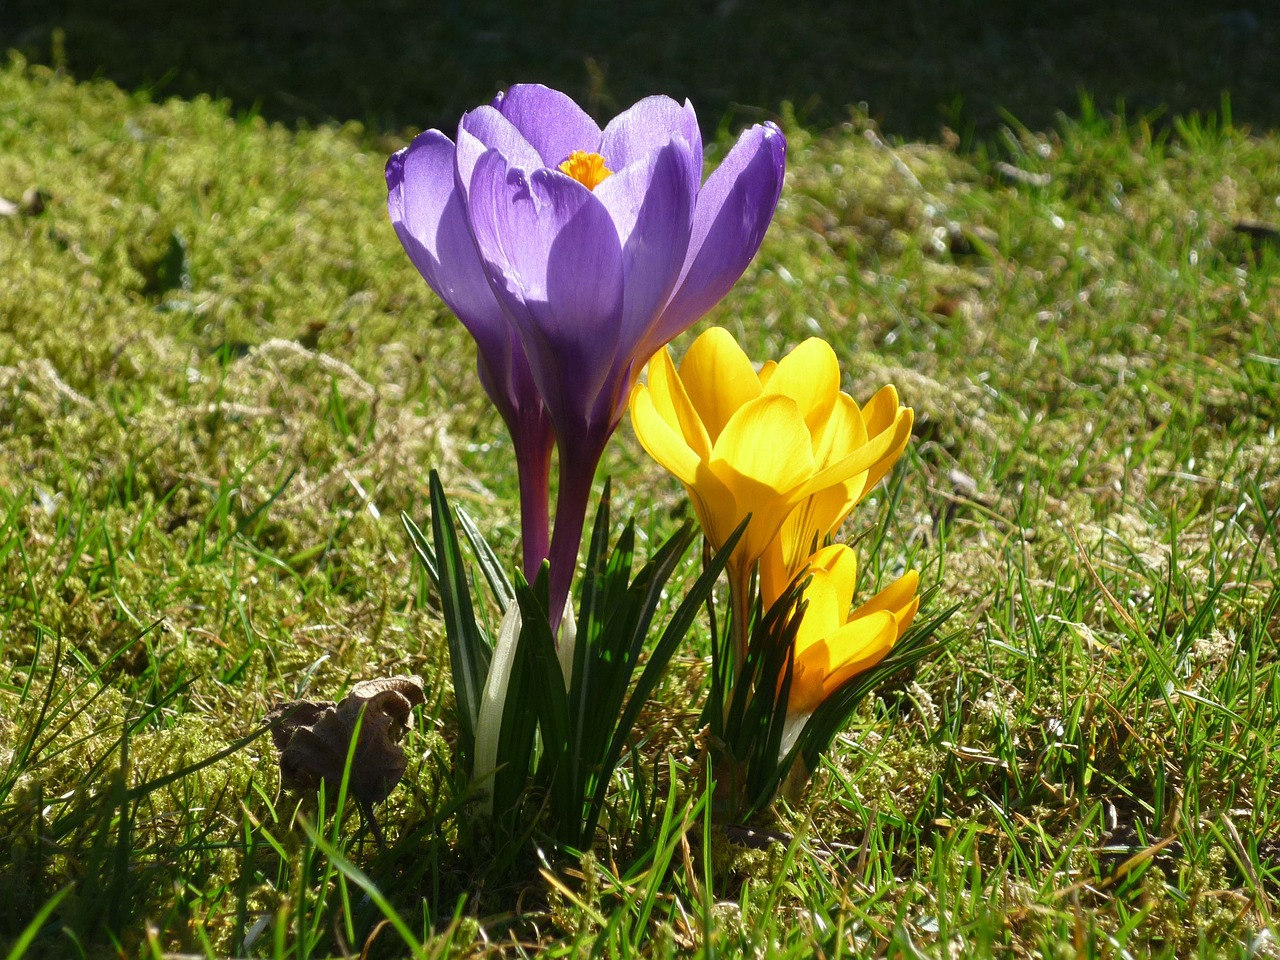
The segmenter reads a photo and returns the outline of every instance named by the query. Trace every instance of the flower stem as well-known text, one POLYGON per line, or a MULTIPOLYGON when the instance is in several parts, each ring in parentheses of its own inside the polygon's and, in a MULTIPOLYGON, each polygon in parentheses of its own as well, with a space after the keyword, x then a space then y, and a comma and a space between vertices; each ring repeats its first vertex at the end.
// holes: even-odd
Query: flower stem
POLYGON ((559 486, 556 505, 555 524, 550 546, 549 617, 553 633, 557 633, 573 580, 596 466, 603 451, 604 441, 587 436, 579 449, 566 451, 562 446, 559 456, 559 486))
POLYGON ((544 436, 531 435, 530 440, 522 443, 518 438, 515 442, 521 513, 522 555, 524 576, 529 583, 533 581, 549 552, 549 482, 550 462, 554 441, 547 431, 544 436))

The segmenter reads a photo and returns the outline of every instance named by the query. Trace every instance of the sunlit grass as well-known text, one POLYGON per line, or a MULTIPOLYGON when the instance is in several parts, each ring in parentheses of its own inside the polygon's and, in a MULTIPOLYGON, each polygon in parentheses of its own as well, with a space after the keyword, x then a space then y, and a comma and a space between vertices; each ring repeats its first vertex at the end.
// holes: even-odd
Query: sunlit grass
MULTIPOLYGON (((790 173, 777 220, 754 267, 714 315, 760 360, 817 333, 833 341, 855 397, 891 380, 917 414, 916 442, 850 533, 881 547, 863 566, 866 593, 910 563, 960 607, 952 649, 864 706, 801 807, 729 835, 710 828, 694 765, 694 702, 706 671, 696 644, 679 659, 647 721, 648 742, 619 776, 608 836, 582 861, 550 853, 504 880, 454 855, 458 803, 449 761, 450 707, 441 623, 397 514, 424 515, 427 469, 435 466, 500 549, 514 559, 516 502, 509 447, 475 380, 471 347, 410 266, 386 220, 381 153, 351 130, 286 131, 203 102, 152 104, 16 64, 0 73, 0 197, 42 190, 44 210, 0 218, 0 898, 0 932, 25 956, 341 956, 373 941, 373 955, 530 950, 777 955, 1273 954, 1280 871, 1280 715, 1277 442, 1280 286, 1275 235, 1237 226, 1280 219, 1280 139, 1247 136, 1219 118, 1177 121, 1167 133, 1082 109, 1050 131, 1008 130, 973 151, 888 140, 862 118, 820 136, 787 121, 790 173), (428 684, 404 782, 377 813, 388 843, 380 848, 355 812, 281 796, 269 736, 242 742, 279 699, 337 699, 354 680, 414 671, 428 684)), ((623 426, 601 469, 612 475, 616 514, 634 511, 645 537, 664 536, 687 511, 682 496, 623 426)))

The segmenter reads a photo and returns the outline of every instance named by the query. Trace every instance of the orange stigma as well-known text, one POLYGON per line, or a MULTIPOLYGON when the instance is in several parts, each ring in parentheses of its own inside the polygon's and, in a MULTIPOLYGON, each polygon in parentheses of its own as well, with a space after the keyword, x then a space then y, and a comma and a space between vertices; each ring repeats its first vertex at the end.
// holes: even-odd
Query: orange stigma
POLYGON ((614 173, 605 166, 605 160, 600 154, 576 150, 563 162, 559 165, 559 169, 591 190, 593 189, 614 173))

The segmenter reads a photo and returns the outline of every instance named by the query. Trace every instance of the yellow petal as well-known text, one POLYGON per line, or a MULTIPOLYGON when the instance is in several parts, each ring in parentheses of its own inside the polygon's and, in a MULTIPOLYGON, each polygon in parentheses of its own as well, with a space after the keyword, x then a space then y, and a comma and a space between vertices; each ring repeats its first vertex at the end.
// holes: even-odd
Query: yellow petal
POLYGON ((760 589, 766 609, 775 602, 807 565, 809 557, 821 546, 824 538, 819 535, 811 514, 811 507, 815 498, 808 498, 791 510, 781 526, 778 533, 761 556, 760 577, 760 589))
POLYGON ((811 569, 809 573, 810 579, 803 591, 804 612, 795 636, 794 645, 797 657, 814 644, 822 642, 841 628, 848 610, 848 596, 841 598, 838 583, 826 570, 811 569))
POLYGON ((752 521, 744 537, 742 549, 745 562, 753 562, 765 549, 794 505, 794 492, 811 474, 813 465, 809 432, 794 400, 781 396, 760 396, 744 405, 730 418, 715 445, 709 468, 732 494, 740 518, 752 513, 752 521))
POLYGON ((896 619, 886 610, 868 616, 852 620, 824 642, 828 652, 828 665, 823 683, 823 697, 828 696, 850 678, 871 668, 887 655, 898 637, 896 619))
POLYGON ((760 395, 760 384, 752 364, 728 331, 720 327, 713 327, 701 334, 690 347, 681 363, 679 375, 692 405, 714 444, 734 413, 746 403, 760 395))
POLYGON ((689 400, 683 384, 677 373, 669 349, 663 348, 649 361, 648 384, 653 393, 655 408, 672 427, 679 431, 694 452, 703 460, 710 458, 711 442, 705 428, 689 400))
POLYGON ((870 436, 883 431, 884 427, 869 431, 864 421, 864 415, 850 395, 839 393, 829 416, 814 433, 814 450, 815 462, 821 470, 866 443, 870 436))
POLYGON ((813 504, 811 510, 812 522, 816 524, 823 538, 834 537, 855 505, 862 499, 865 491, 865 473, 854 477, 847 481, 817 492, 810 498, 813 504))
MULTIPOLYGON (((794 400, 780 396, 763 396, 738 408, 729 420, 714 445, 711 461, 713 466, 727 465, 736 476, 765 487, 780 496, 787 496, 811 475, 813 467, 811 440, 807 427, 794 400)), ((719 476, 727 476, 718 469, 719 476)))
POLYGON ((784 556, 783 547, 786 523, 783 528, 765 549, 759 560, 759 587, 763 606, 766 611, 772 607, 789 586, 794 576, 791 569, 791 565, 784 556))
MULTIPOLYGON (((696 473, 696 483, 685 485, 704 533, 713 550, 718 550, 741 522, 746 513, 739 510, 732 494, 712 471, 706 463, 699 463, 696 473)), ((739 556, 739 551, 735 549, 735 556, 739 556)))
POLYGON ((912 621, 920 601, 917 595, 919 577, 917 571, 911 570, 879 592, 856 610, 850 619, 855 619, 883 611, 888 611, 894 616, 897 628, 899 638, 912 621))
POLYGON ((846 622, 857 576, 857 560, 855 550, 843 544, 833 544, 814 553, 797 571, 796 576, 809 578, 803 589, 802 598, 805 602, 805 611, 796 635, 795 646, 798 653, 838 631, 846 622))
POLYGON ((905 427, 899 432, 900 440, 897 445, 891 448, 886 455, 868 470, 863 482, 863 495, 875 487, 894 466, 904 451, 909 440, 914 418, 913 408, 901 408, 900 418, 905 422, 905 427))
POLYGON ((676 426, 660 413, 655 403, 655 392, 643 384, 638 384, 631 394, 630 411, 633 429, 642 446, 657 462, 688 486, 696 484, 703 461, 687 442, 676 426))
POLYGON ((861 411, 862 418, 865 422, 868 433, 873 434, 880 433, 890 425, 896 416, 899 405, 899 400, 896 388, 891 383, 881 388, 867 403, 861 411))
POLYGON ((920 597, 915 595, 906 606, 894 611, 895 620, 897 625, 897 638, 901 638, 913 621, 920 604, 920 597))
POLYGON ((788 538, 787 546, 789 561, 793 565, 815 551, 833 537, 861 495, 863 473, 848 481, 820 490, 800 502, 789 516, 783 532, 788 538))
POLYGON ((892 426, 879 434, 870 438, 868 442, 824 469, 818 471, 800 491, 800 496, 807 496, 818 490, 849 479, 874 467, 887 458, 894 462, 905 446, 910 434, 912 420, 908 408, 900 408, 899 413, 892 426))
POLYGON ((813 569, 823 571, 830 579, 841 599, 840 624, 846 620, 856 585, 858 565, 856 551, 846 544, 838 543, 826 546, 814 553, 809 563, 813 569))
POLYGON ((795 348, 778 363, 764 388, 766 393, 777 393, 795 398, 812 433, 816 434, 829 416, 839 394, 840 371, 835 353, 826 341, 815 337, 805 341, 795 348))
POLYGON ((812 712, 823 700, 824 682, 828 665, 828 653, 825 645, 821 643, 808 648, 803 655, 797 655, 793 662, 793 673, 788 698, 788 712, 794 714, 807 714, 812 712))
POLYGON ((845 681, 879 662, 890 650, 896 637, 895 622, 891 614, 882 612, 845 625, 827 638, 795 653, 792 682, 788 699, 788 712, 793 713, 809 713, 845 681))

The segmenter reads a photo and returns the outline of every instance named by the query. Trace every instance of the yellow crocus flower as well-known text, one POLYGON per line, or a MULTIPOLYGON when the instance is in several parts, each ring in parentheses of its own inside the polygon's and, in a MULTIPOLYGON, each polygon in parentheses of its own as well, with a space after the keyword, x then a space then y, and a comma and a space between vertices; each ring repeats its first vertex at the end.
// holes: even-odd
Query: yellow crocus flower
POLYGON ((856 553, 845 544, 834 544, 817 551, 807 563, 809 579, 802 596, 807 603, 795 637, 794 668, 788 703, 788 717, 803 721, 829 696, 849 679, 879 663, 909 626, 919 606, 917 572, 911 570, 850 614, 857 573, 856 553))
MULTIPOLYGON (((798 505, 855 500, 890 468, 906 444, 912 425, 912 410, 898 406, 896 393, 881 391, 864 410, 839 389, 839 366, 831 346, 817 337, 806 341, 777 363, 768 363, 758 372, 726 329, 712 327, 695 340, 677 370, 668 350, 660 351, 649 363, 648 384, 635 387, 630 400, 631 421, 642 446, 685 485, 710 545, 717 549, 748 514, 752 519, 727 566, 738 631, 745 628, 745 607, 752 568, 798 505)), ((739 663, 745 652, 745 633, 737 632, 734 649, 739 663)))

